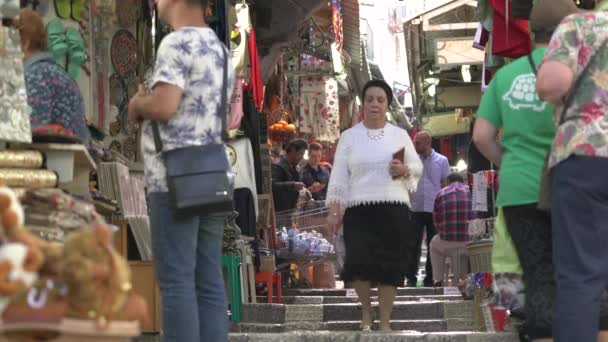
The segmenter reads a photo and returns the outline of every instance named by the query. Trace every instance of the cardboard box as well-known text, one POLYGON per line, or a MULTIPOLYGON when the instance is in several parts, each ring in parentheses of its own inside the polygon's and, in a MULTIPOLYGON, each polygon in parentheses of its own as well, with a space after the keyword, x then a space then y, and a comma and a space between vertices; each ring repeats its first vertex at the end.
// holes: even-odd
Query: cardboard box
POLYGON ((153 333, 160 332, 162 326, 161 315, 162 311, 161 306, 159 289, 158 289, 152 262, 138 261, 130 261, 129 264, 131 268, 133 289, 145 299, 148 305, 148 309, 151 317, 152 326, 148 327, 142 327, 142 332, 149 332, 153 333))

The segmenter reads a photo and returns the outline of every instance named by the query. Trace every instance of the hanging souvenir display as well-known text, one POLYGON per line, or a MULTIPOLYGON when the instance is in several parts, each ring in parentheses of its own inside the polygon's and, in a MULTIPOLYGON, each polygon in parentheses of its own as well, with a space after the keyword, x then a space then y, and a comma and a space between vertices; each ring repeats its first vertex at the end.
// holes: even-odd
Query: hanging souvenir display
POLYGON ((94 3, 94 12, 97 12, 98 15, 103 17, 110 21, 111 21, 115 20, 116 8, 116 0, 96 0, 92 3, 94 3))
POLYGON ((333 36, 333 40, 338 50, 341 51, 343 47, 344 42, 343 27, 343 22, 342 5, 340 0, 331 0, 332 15, 332 19, 331 34, 333 36))
POLYGON ((122 144, 117 140, 113 140, 110 145, 109 147, 110 151, 120 154, 122 154, 122 144))
POLYGON ((135 38, 131 32, 123 29, 116 32, 112 39, 111 48, 111 60, 115 71, 123 78, 125 78, 136 73, 138 63, 137 56, 137 43, 135 38))
POLYGON ((126 158, 130 160, 134 160, 135 158, 136 151, 137 147, 137 140, 133 137, 129 137, 124 141, 123 148, 123 154, 126 158))
POLYGON ((3 74, 0 78, 0 141, 17 142, 31 142, 32 140, 30 121, 31 108, 27 105, 27 99, 24 76, 23 57, 20 46, 20 39, 19 34, 16 30, 6 27, 0 27, 0 70, 3 70, 3 74))
POLYGON ((109 79, 109 89, 110 95, 109 99, 111 105, 115 106, 119 106, 123 102, 125 98, 125 94, 121 79, 118 74, 112 74, 109 79))
POLYGON ((126 125, 125 123, 124 128, 125 134, 126 134, 130 137, 135 137, 138 133, 140 126, 140 124, 132 121, 127 120, 126 125))
MULTIPOLYGON (((338 83, 336 79, 328 76, 310 76, 300 79, 300 90, 301 94, 300 103, 300 131, 314 136, 316 140, 324 142, 332 142, 338 139, 339 135, 339 114, 338 83)), ((303 59, 302 69, 316 65, 321 68, 329 63, 311 56, 308 60, 303 59)))
POLYGON ((116 13, 118 22, 122 27, 126 28, 130 28, 135 25, 139 17, 139 12, 140 4, 139 0, 123 0, 119 1, 116 1, 116 13))
POLYGON ((139 78, 138 78, 133 74, 132 74, 124 80, 127 96, 127 100, 131 99, 137 92, 138 90, 139 84, 141 83, 139 78))
POLYGON ((117 119, 111 123, 109 129, 111 137, 112 136, 116 136, 120 134, 122 127, 122 126, 119 120, 117 119))
MULTIPOLYGON (((110 38, 108 34, 110 27, 107 22, 105 17, 101 14, 100 8, 93 1, 91 13, 92 12, 91 20, 92 34, 94 63, 92 65, 94 78, 93 83, 96 87, 96 97, 93 98, 93 107, 97 109, 98 113, 97 124, 98 127, 106 127, 107 123, 107 116, 106 97, 108 96, 106 93, 109 69, 108 56, 109 56, 110 38)), ((99 4, 101 1, 97 1, 99 4)))

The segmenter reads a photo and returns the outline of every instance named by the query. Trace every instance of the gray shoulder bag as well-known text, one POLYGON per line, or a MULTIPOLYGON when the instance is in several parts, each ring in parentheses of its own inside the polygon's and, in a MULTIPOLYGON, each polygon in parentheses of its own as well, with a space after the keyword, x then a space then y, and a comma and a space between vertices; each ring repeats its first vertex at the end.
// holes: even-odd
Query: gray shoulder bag
MULTIPOLYGON (((167 171, 167 181, 170 198, 170 202, 176 218, 182 218, 210 214, 225 214, 233 211, 233 193, 231 175, 231 170, 223 142, 197 146, 190 146, 167 151, 163 151, 163 147, 158 122, 152 122, 156 151, 162 155, 167 171)), ((223 82, 220 109, 222 121, 222 139, 225 139, 227 107, 228 75, 228 55, 224 50, 224 59, 223 82)))

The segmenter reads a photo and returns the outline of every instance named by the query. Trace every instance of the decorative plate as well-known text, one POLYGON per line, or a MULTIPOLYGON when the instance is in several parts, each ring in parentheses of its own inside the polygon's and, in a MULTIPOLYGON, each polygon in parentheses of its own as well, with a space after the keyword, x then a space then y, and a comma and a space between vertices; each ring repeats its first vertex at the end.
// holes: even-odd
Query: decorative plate
POLYGON ((122 154, 122 145, 119 140, 116 140, 112 141, 109 147, 110 151, 120 154, 122 154))
POLYGON ((122 27, 126 28, 130 28, 135 25, 139 17, 140 0, 120 0, 116 2, 116 11, 118 22, 122 27))
POLYGON ((134 137, 129 137, 124 141, 123 148, 123 152, 124 156, 130 160, 134 160, 135 158, 136 151, 137 147, 137 141, 134 137))
POLYGON ((110 99, 110 104, 114 106, 120 106, 125 99, 125 92, 122 80, 119 75, 115 73, 110 76, 109 81, 110 99))
POLYGON ((135 136, 138 134, 140 126, 140 124, 132 121, 127 120, 127 122, 124 126, 124 130, 127 135, 131 137, 135 136))
POLYGON ((111 49, 111 59, 114 69, 120 77, 125 78, 136 73, 138 65, 137 43, 135 38, 131 32, 123 29, 116 32, 112 38, 111 49))
POLYGON ((132 74, 124 80, 124 84, 126 85, 127 93, 127 100, 129 100, 137 93, 139 86, 140 82, 139 78, 132 74))
POLYGON ((122 125, 119 119, 117 118, 114 122, 110 123, 109 131, 111 136, 116 136, 120 134, 122 127, 122 125))

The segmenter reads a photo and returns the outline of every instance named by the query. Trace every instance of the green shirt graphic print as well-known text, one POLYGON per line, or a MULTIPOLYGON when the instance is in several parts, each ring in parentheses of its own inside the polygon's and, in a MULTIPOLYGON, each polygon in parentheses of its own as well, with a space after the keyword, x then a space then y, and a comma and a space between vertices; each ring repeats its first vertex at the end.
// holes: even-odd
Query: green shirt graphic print
MULTIPOLYGON (((477 115, 487 120, 497 128, 503 128, 503 136, 502 145, 504 149, 500 171, 500 187, 497 199, 497 206, 501 207, 530 204, 538 202, 540 178, 545 155, 551 146, 555 133, 555 127, 552 116, 553 107, 549 104, 540 100, 536 91, 536 77, 526 55, 501 68, 493 78, 482 98, 477 115)), ((532 56, 534 63, 538 66, 542 61, 547 48, 538 48, 533 51, 532 56)))

